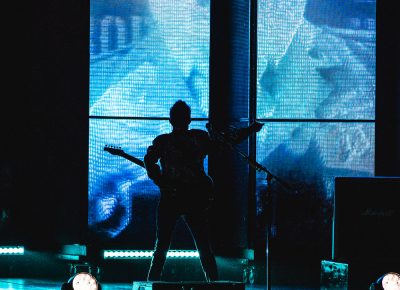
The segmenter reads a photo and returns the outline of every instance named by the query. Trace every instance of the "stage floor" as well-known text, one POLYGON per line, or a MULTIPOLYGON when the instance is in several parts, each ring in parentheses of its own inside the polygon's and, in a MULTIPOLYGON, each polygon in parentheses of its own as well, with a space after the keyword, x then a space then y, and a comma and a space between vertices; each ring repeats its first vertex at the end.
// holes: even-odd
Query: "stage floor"
MULTIPOLYGON (((0 278, 0 290, 47 290, 54 289, 61 290, 61 285, 65 282, 63 281, 44 280, 38 279, 18 279, 14 278, 12 279, 0 278)), ((102 290, 132 290, 132 283, 101 283, 102 290)), ((272 290, 316 290, 320 288, 290 287, 272 287, 272 290)), ((266 289, 265 285, 246 285, 245 290, 262 290, 266 289)))
MULTIPOLYGON (((0 290, 41 289, 61 289, 62 284, 66 282, 73 273, 71 266, 76 266, 76 272, 87 272, 87 265, 83 262, 64 260, 53 252, 35 251, 26 250, 23 256, 0 256, 0 290)), ((92 269, 88 271, 96 271, 96 267, 99 266, 99 273, 102 290, 115 289, 133 289, 133 281, 140 282, 146 277, 150 263, 150 259, 119 259, 114 260, 101 260, 96 263, 91 263, 92 269)), ((272 290, 310 290, 319 289, 319 278, 320 266, 317 260, 312 266, 308 264, 303 260, 288 261, 284 266, 276 264, 272 268, 272 290)), ((252 290, 265 289, 265 263, 256 261, 250 262, 241 259, 216 256, 221 281, 242 281, 244 268, 254 267, 255 285, 246 284, 245 290, 252 290)), ((199 259, 167 259, 163 274, 165 282, 185 281, 202 281, 204 277, 199 259)))

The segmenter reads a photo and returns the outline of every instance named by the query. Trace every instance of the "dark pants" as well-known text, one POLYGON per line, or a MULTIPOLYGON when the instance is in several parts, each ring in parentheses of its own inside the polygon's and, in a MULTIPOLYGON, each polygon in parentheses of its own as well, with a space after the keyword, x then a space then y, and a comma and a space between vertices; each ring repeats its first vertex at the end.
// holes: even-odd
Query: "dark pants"
POLYGON ((210 246, 208 222, 208 214, 207 209, 194 206, 193 203, 186 202, 173 197, 161 198, 158 205, 155 249, 147 279, 150 281, 160 281, 161 275, 166 258, 167 253, 171 242, 173 230, 178 219, 182 217, 189 228, 200 256, 200 261, 205 275, 206 281, 214 281, 218 279, 217 267, 214 255, 210 246))

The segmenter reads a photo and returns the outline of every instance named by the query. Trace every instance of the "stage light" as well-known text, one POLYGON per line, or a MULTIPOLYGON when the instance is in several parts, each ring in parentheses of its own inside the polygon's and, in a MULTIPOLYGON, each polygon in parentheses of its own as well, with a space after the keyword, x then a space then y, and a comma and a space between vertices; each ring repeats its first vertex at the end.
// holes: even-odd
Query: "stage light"
POLYGON ((68 282, 63 284, 61 290, 101 290, 101 286, 98 282, 94 276, 89 273, 85 272, 80 272, 73 276, 68 280, 68 282))
POLYGON ((167 252, 167 257, 176 258, 192 258, 199 257, 199 255, 198 251, 194 251, 180 250, 171 250, 167 252))
MULTIPOLYGON (((104 259, 142 259, 151 258, 153 255, 154 251, 148 250, 105 250, 103 254, 104 259)), ((195 258, 199 257, 199 255, 198 251, 192 250, 170 250, 167 254, 168 259, 169 258, 195 258)))
POLYGON ((394 272, 390 272, 383 275, 376 280, 378 281, 373 282, 370 286, 370 290, 400 290, 400 274, 394 272))
POLYGON ((140 258, 151 258, 153 254, 153 251, 149 251, 131 250, 105 250, 103 255, 105 260, 106 259, 128 259, 133 258, 131 259, 140 258))
POLYGON ((24 247, 18 246, 14 247, 8 246, 6 247, 0 247, 0 255, 24 255, 24 247))

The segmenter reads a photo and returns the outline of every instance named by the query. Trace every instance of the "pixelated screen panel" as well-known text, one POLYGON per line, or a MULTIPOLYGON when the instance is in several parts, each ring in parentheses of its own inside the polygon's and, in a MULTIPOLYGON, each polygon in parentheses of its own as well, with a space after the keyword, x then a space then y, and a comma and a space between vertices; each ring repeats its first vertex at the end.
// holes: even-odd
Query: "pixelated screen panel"
POLYGON ((375 128, 374 122, 268 122, 257 135, 257 161, 263 165, 266 169, 280 180, 273 179, 268 184, 265 172, 258 172, 256 184, 257 208, 257 213, 260 217, 268 211, 273 216, 272 221, 273 231, 277 240, 276 247, 282 247, 282 253, 286 255, 288 248, 295 249, 297 244, 301 249, 314 247, 314 254, 318 249, 325 248, 323 255, 329 254, 331 242, 332 208, 335 185, 335 176, 374 176, 375 128), (273 210, 266 210, 265 196, 268 192, 273 198, 273 210))
POLYGON ((89 112, 91 116, 168 117, 169 109, 176 100, 181 99, 191 104, 192 112, 192 117, 207 117, 209 104, 208 100, 210 13, 209 1, 191 0, 186 1, 160 0, 105 1, 97 0, 91 0, 90 19, 90 97, 89 112))
MULTIPOLYGON (((353 122, 349 123, 329 122, 271 122, 264 125, 262 129, 257 135, 257 161, 263 165, 271 172, 300 189, 305 188, 309 185, 320 180, 318 191, 328 199, 332 198, 334 189, 334 176, 374 176, 375 128, 375 123, 361 123, 353 122)), ((265 186, 265 174, 260 171, 257 175, 258 188, 265 186)))
POLYGON ((310 119, 356 119, 375 120, 375 89, 376 15, 376 0, 279 0, 267 1, 258 1, 257 50, 257 118, 310 119))
MULTIPOLYGON (((88 225, 90 229, 100 235, 110 239, 118 238, 123 232, 135 231, 139 228, 144 228, 140 235, 130 235, 130 241, 141 240, 151 243, 152 239, 148 238, 145 233, 154 234, 154 226, 152 217, 159 193, 159 189, 148 177, 144 168, 120 156, 111 154, 103 149, 106 145, 119 147, 126 153, 139 159, 143 160, 147 147, 151 145, 154 138, 160 134, 171 132, 171 126, 167 120, 90 119, 89 128, 89 199, 88 225), (151 208, 147 214, 143 212, 146 207, 151 208), (139 202, 142 206, 138 206, 139 202)), ((195 129, 205 129, 205 121, 192 121, 190 128, 195 129)), ((207 173, 207 159, 205 159, 205 169, 207 173)))

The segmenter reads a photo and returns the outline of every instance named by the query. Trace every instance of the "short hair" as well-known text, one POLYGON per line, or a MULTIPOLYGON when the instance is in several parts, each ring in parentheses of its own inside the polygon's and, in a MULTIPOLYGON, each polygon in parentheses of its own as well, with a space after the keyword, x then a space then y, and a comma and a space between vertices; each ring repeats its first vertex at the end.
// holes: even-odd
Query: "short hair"
POLYGON ((170 122, 174 127, 177 126, 177 127, 186 126, 190 124, 191 120, 191 108, 184 101, 180 100, 179 100, 171 107, 170 112, 170 122))

